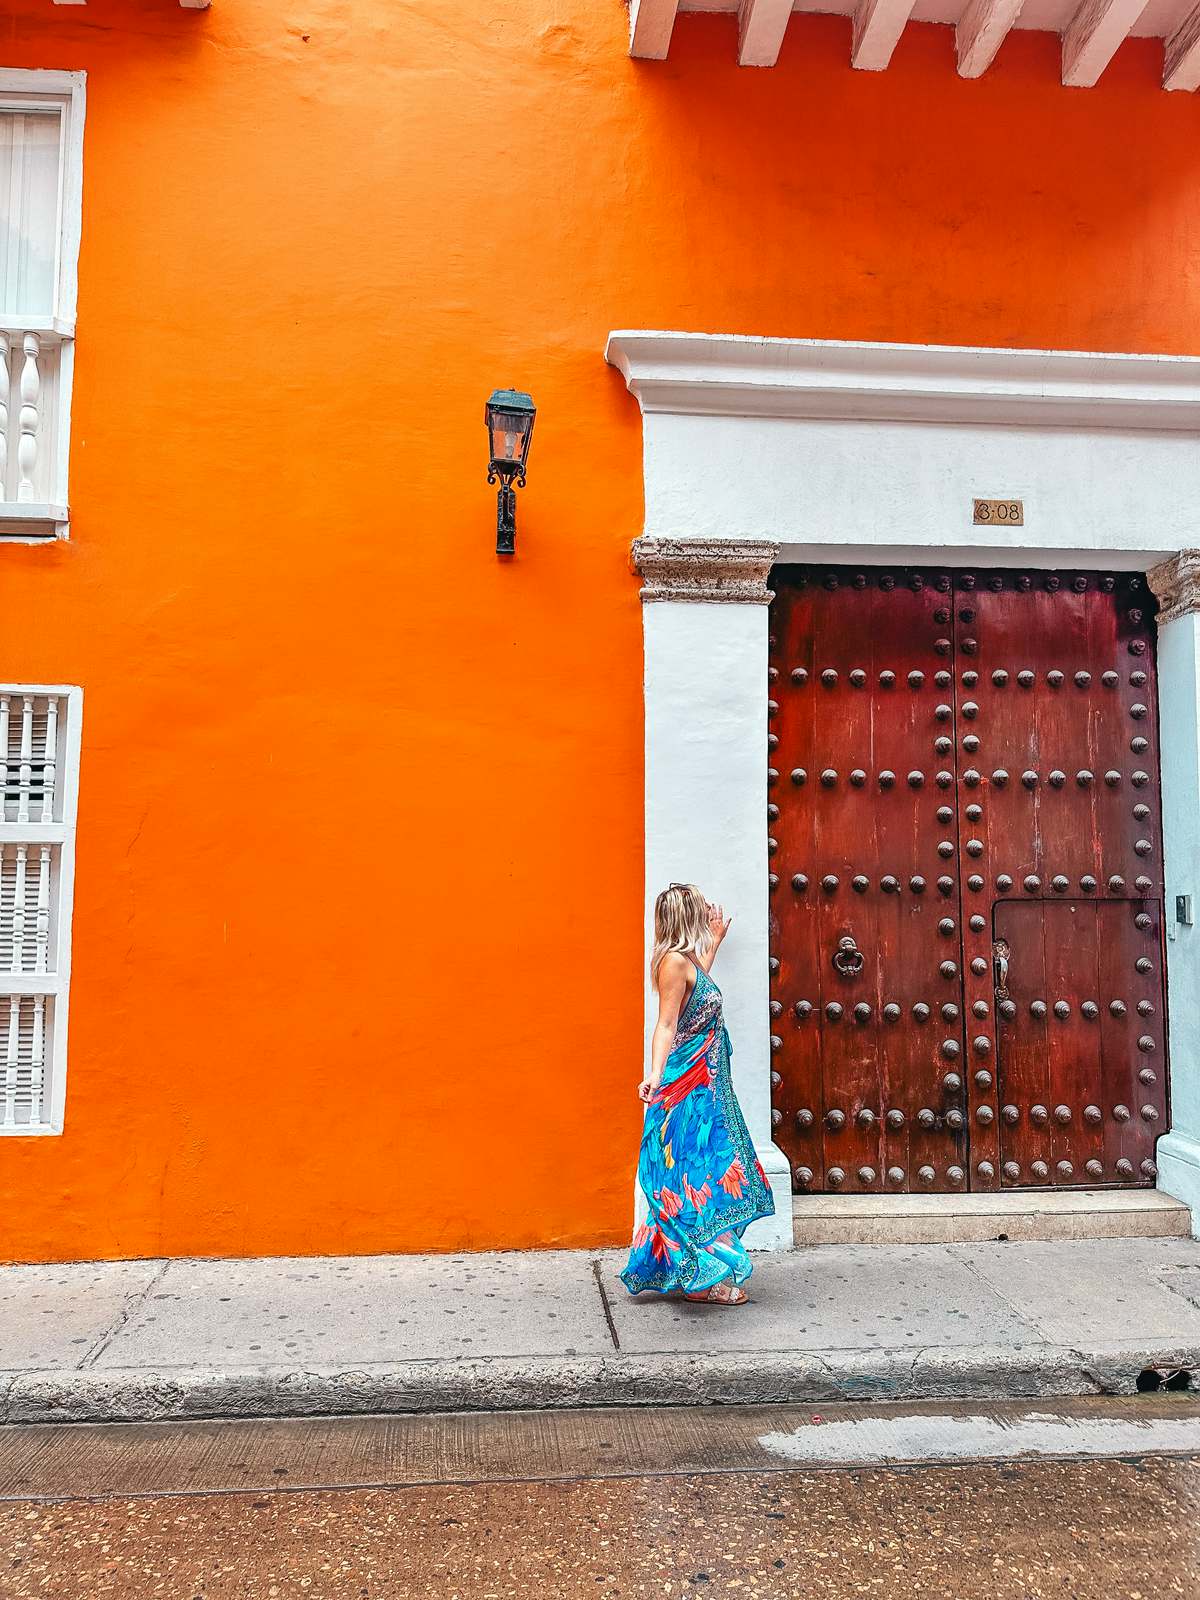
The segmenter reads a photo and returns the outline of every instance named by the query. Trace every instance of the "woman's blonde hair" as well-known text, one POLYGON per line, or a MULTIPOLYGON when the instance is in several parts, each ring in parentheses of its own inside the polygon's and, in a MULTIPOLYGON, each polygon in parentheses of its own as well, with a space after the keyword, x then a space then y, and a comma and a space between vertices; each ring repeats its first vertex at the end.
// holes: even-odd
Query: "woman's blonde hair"
POLYGON ((708 921, 708 906, 704 896, 694 884, 672 883, 656 897, 654 919, 654 939, 650 964, 652 985, 657 990, 659 969, 666 953, 675 952, 690 956, 706 953, 712 942, 708 921))

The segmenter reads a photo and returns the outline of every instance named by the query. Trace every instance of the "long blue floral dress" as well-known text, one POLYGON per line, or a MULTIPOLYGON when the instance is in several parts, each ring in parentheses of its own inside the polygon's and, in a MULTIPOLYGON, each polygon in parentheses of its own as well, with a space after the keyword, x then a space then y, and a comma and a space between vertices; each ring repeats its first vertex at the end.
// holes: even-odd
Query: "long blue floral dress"
POLYGON ((694 988, 680 1016, 660 1088, 646 1108, 637 1179, 649 1208, 647 1220, 636 1229, 628 1264, 620 1276, 632 1295, 643 1291, 699 1293, 727 1278, 740 1285, 751 1275, 751 1260, 740 1239, 750 1222, 774 1213, 773 1197, 734 1093, 731 1076, 732 1048, 724 1025, 722 995, 716 983, 697 965, 694 988))

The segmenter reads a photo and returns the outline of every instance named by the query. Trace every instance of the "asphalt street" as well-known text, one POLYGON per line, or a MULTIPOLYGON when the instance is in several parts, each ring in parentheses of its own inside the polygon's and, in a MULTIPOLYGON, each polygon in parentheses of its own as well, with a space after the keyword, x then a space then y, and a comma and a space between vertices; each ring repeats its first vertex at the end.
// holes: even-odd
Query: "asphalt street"
POLYGON ((696 1408, 176 1424, 26 1426, 0 1430, 0 1596, 160 1596, 175 1600, 308 1596, 308 1600, 504 1600, 540 1596, 635 1600, 650 1596, 907 1597, 917 1593, 952 1600, 1141 1600, 1200 1591, 1200 1404, 1184 1393, 1128 1399, 1088 1399, 1055 1404, 696 1408))

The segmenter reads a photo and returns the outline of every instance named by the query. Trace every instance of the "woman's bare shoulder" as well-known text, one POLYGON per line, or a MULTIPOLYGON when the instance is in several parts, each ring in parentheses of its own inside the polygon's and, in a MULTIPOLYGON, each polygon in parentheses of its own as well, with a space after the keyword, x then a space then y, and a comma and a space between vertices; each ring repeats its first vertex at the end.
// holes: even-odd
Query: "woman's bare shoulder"
POLYGON ((659 969, 659 985, 660 989, 666 984, 673 987, 682 984, 686 985, 691 977, 692 964, 688 957, 677 951, 670 951, 664 954, 659 969))

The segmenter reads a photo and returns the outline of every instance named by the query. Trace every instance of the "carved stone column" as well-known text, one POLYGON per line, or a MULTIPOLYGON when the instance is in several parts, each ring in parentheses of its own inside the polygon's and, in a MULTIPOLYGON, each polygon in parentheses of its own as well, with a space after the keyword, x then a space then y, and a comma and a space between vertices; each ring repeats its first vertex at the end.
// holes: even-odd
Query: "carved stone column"
POLYGON ((1151 568, 1147 574, 1147 582, 1159 600, 1160 610, 1157 618, 1160 627, 1183 616, 1200 611, 1200 550, 1184 550, 1151 568))
MULTIPOLYGON (((737 1094, 776 1199, 776 1217, 747 1231, 751 1248, 788 1248, 792 1242, 791 1195, 788 1163, 771 1139, 768 960, 767 761, 768 575, 779 549, 772 541, 642 538, 633 543, 632 566, 644 579, 645 790, 646 930, 648 955, 656 893, 671 880, 693 881, 732 915, 734 923, 713 972, 724 993, 737 1094)), ((646 1049, 658 1008, 646 978, 646 1049)))
POLYGON ((1200 889, 1200 551, 1186 550, 1152 568, 1146 576, 1160 603, 1158 663, 1164 862, 1166 878, 1166 938, 1170 1051, 1170 1131, 1158 1141, 1158 1186, 1191 1206, 1194 1232, 1200 1234, 1200 1015, 1195 1000, 1200 991, 1200 940, 1196 928, 1176 919, 1176 898, 1188 895, 1195 907, 1200 889))

